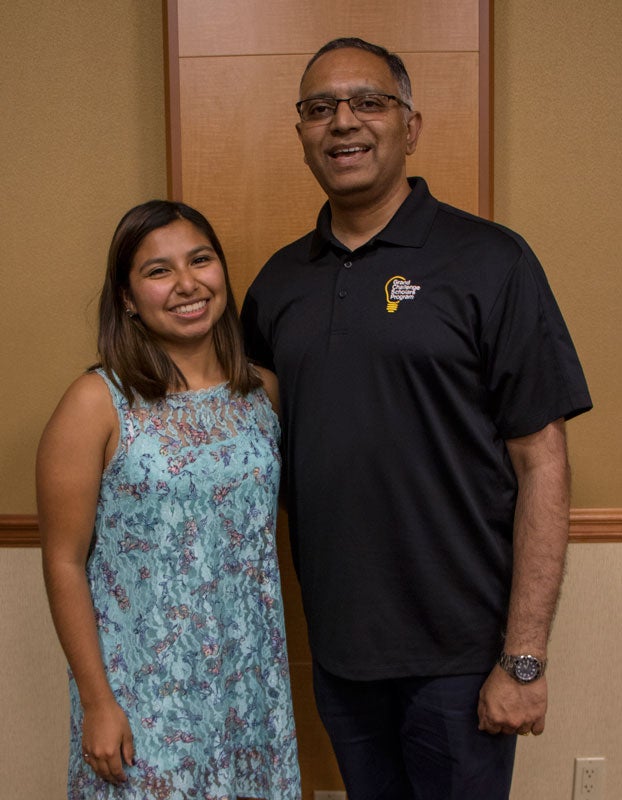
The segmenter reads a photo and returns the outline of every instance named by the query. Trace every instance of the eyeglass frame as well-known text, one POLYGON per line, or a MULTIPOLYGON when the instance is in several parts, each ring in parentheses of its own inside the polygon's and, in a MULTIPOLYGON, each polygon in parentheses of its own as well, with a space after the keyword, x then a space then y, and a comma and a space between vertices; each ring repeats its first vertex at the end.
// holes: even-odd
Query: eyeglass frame
MULTIPOLYGON (((327 96, 322 96, 306 98, 298 101, 295 105, 302 123, 313 122, 310 120, 304 120, 302 116, 301 109, 302 104, 314 100, 318 101, 325 100, 335 104, 332 116, 324 120, 317 121, 315 124, 328 124, 334 117, 337 112, 340 103, 346 102, 352 114, 358 119, 360 119, 355 111, 350 104, 352 100, 369 96, 378 96, 387 98, 389 100, 394 100, 409 111, 412 112, 411 106, 396 95, 379 92, 365 92, 346 98, 338 98, 327 96)), ((389 109, 382 109, 380 114, 389 109)))

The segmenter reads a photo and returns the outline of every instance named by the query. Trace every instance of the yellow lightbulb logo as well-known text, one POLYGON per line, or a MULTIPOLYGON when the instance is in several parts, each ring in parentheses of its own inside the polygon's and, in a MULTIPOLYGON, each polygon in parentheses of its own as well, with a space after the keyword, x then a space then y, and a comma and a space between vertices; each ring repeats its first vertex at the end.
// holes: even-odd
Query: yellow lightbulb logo
POLYGON ((401 276, 394 276, 389 279, 385 285, 385 292, 387 303, 386 307, 388 312, 392 313, 396 311, 399 305, 399 301, 395 301, 391 299, 391 292, 390 288, 394 280, 398 280, 405 281, 406 279, 401 276))

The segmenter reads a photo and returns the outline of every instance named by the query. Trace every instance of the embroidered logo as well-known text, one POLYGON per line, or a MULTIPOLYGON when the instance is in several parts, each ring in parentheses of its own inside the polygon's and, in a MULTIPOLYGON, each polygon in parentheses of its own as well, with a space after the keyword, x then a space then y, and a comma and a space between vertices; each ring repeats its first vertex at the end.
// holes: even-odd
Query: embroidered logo
POLYGON ((399 303, 402 301, 414 300, 417 293, 421 289, 420 285, 411 284, 411 281, 401 276, 394 276, 389 279, 385 285, 385 291, 387 304, 386 306, 387 312, 394 313, 398 308, 399 303))

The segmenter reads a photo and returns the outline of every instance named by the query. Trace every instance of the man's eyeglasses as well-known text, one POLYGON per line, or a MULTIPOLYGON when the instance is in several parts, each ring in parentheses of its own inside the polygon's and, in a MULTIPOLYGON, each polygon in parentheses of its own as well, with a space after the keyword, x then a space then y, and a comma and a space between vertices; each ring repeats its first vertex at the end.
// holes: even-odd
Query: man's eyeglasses
POLYGON ((405 102, 394 95, 379 93, 360 94, 349 98, 341 98, 321 97, 302 100, 295 104, 302 121, 307 124, 328 124, 335 114, 340 103, 345 102, 356 117, 362 121, 380 118, 389 111, 392 101, 403 106, 410 111, 411 107, 405 102))

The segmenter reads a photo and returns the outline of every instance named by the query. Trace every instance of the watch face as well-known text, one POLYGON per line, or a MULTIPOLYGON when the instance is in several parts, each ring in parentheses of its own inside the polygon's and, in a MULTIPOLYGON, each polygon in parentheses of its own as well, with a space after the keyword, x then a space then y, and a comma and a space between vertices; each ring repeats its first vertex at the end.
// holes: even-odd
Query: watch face
POLYGON ((517 658, 515 664, 515 676, 521 681, 528 682, 533 680, 539 676, 539 664, 536 658, 532 656, 526 655, 517 658))

